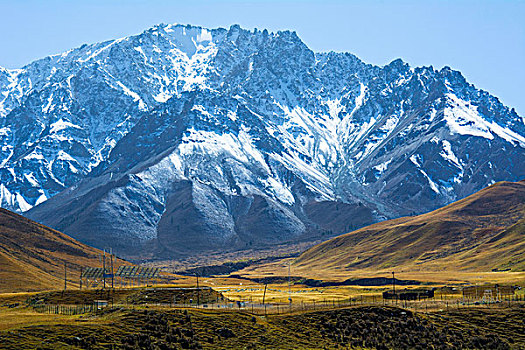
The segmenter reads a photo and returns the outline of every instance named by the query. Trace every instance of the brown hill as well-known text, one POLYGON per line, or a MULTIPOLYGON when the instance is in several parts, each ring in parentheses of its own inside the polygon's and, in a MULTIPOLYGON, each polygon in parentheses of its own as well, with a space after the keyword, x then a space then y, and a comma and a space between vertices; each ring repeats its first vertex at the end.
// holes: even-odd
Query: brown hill
POLYGON ((68 278, 69 285, 78 283, 81 266, 100 266, 99 257, 102 251, 83 244, 62 233, 49 228, 7 210, 0 208, 0 292, 34 291, 63 288, 64 282, 64 262, 67 266, 68 278))
POLYGON ((525 271, 525 181, 518 182, 500 182, 440 209, 418 216, 401 218, 382 222, 342 235, 313 247, 301 255, 295 262, 295 267, 307 270, 333 269, 350 271, 360 269, 381 270, 406 268, 415 271, 465 270, 480 271, 502 270, 525 271))

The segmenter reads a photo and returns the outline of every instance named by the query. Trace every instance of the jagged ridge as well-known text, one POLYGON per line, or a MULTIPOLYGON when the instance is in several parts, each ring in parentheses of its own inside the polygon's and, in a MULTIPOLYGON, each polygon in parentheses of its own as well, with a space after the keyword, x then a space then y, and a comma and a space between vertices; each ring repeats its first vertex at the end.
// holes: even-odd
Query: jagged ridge
POLYGON ((19 71, 0 71, 0 86, 5 98, 0 102, 2 150, 2 206, 24 211, 63 191, 60 196, 31 211, 29 215, 95 244, 110 231, 117 241, 135 245, 155 239, 161 251, 245 246, 260 241, 269 243, 311 237, 312 232, 339 233, 384 218, 427 211, 468 195, 497 180, 519 180, 524 173, 525 120, 488 93, 469 85, 460 73, 446 67, 438 71, 431 67, 411 68, 399 59, 383 67, 368 65, 349 53, 314 53, 292 32, 248 31, 234 25, 228 30, 161 24, 135 36, 82 47, 32 63, 19 71), (345 204, 351 214, 340 221, 324 219, 335 207, 345 204), (360 221, 354 216, 367 208, 360 221), (178 199, 187 198, 186 207, 178 199))

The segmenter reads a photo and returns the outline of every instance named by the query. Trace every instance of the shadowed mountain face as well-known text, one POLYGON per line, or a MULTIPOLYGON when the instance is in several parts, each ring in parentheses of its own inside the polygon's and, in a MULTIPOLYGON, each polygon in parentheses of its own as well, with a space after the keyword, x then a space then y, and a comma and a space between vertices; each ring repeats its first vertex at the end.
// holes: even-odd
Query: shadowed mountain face
POLYGON ((101 251, 83 244, 64 234, 39 224, 17 214, 4 209, 0 209, 0 292, 35 291, 54 288, 64 285, 64 264, 67 264, 68 276, 69 283, 78 281, 81 267, 92 266, 100 266, 99 259, 101 251))
POLYGON ((461 74, 446 67, 438 71, 431 67, 411 68, 399 59, 383 67, 366 64, 349 53, 314 53, 292 32, 245 31, 238 26, 212 30, 189 26, 158 25, 136 36, 84 46, 31 63, 20 70, 0 70, 0 144, 0 198, 2 207, 14 209, 95 246, 112 245, 122 254, 171 256, 198 251, 236 249, 299 240, 340 233, 381 220, 435 209, 501 180, 518 181, 525 173, 525 126, 523 118, 500 103, 498 99, 466 82, 461 74))
POLYGON ((498 270, 525 271, 525 181, 520 182, 500 182, 445 207, 419 216, 402 218, 378 223, 332 239, 313 247, 301 255, 296 262, 297 266, 315 269, 338 268, 350 270, 367 268, 384 269, 389 267, 431 270, 450 270, 465 269, 485 271, 498 270))

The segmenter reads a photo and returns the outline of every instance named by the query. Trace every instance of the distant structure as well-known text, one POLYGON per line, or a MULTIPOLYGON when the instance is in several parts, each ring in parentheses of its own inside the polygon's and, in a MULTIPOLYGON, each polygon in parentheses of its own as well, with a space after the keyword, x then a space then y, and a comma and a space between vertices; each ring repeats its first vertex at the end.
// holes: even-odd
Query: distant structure
POLYGON ((387 291, 383 292, 383 299, 387 299, 410 300, 418 300, 432 298, 434 297, 434 290, 433 289, 429 290, 408 290, 399 292, 387 291))
POLYGON ((80 279, 80 287, 84 286, 86 288, 95 288, 99 287, 106 288, 105 282, 105 278, 111 275, 108 271, 103 268, 99 267, 88 267, 82 269, 80 279))
POLYGON ((133 266, 120 266, 114 274, 109 269, 101 267, 89 267, 82 269, 82 273, 80 279, 80 285, 89 288, 114 288, 117 284, 121 287, 128 287, 145 285, 149 285, 153 282, 159 279, 160 268, 133 266))
POLYGON ((405 290, 400 292, 396 292, 396 283, 395 272, 391 272, 392 276, 392 291, 386 291, 382 293, 383 299, 407 300, 418 300, 432 298, 434 297, 434 289, 429 290, 425 289, 419 289, 405 290))
POLYGON ((129 266, 120 266, 116 272, 115 276, 119 278, 122 286, 122 282, 128 282, 131 286, 135 285, 138 286, 151 284, 155 280, 159 278, 160 268, 151 267, 129 266))
POLYGON ((110 283, 110 287, 114 289, 114 259, 116 262, 116 258, 112 251, 112 248, 104 248, 103 253, 99 257, 100 262, 103 267, 93 267, 81 268, 80 281, 80 290, 84 285, 86 288, 93 287, 98 287, 101 282, 102 284, 102 288, 106 288, 108 286, 107 282, 110 283))
POLYGON ((106 300, 94 300, 94 304, 97 309, 100 310, 103 308, 106 308, 108 305, 108 301, 106 300))
POLYGON ((490 302, 497 301, 504 299, 504 298, 513 296, 516 288, 512 286, 505 285, 505 286, 496 284, 492 285, 470 286, 463 288, 462 292, 465 299, 482 300, 486 302, 490 302))
MULTIPOLYGON (((113 252, 112 247, 104 248, 99 257, 100 267, 89 267, 81 268, 80 281, 80 290, 83 286, 86 288, 115 288, 116 283, 122 287, 126 286, 128 287, 144 285, 149 285, 153 282, 160 279, 160 268, 133 266, 119 266, 116 272, 114 270, 114 263, 117 263, 117 259, 113 252)), ((65 269, 65 277, 67 272, 65 269)))

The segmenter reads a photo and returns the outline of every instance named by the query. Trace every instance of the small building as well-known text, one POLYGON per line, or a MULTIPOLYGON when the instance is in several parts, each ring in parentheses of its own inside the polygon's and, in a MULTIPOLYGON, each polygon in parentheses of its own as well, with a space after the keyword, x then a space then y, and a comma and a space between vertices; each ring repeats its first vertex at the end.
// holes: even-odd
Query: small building
POLYGON ((418 300, 432 298, 434 297, 434 289, 428 290, 417 289, 413 290, 406 290, 394 293, 393 291, 387 291, 383 292, 383 299, 387 299, 410 300, 418 300))
POLYGON ((464 298, 469 299, 484 299, 499 300, 513 296, 516 288, 513 286, 503 285, 493 284, 495 285, 490 285, 472 286, 464 287, 462 291, 464 298))
POLYGON ((96 308, 96 309, 101 310, 99 309, 106 308, 108 305, 108 301, 106 300, 94 300, 94 304, 96 308))

